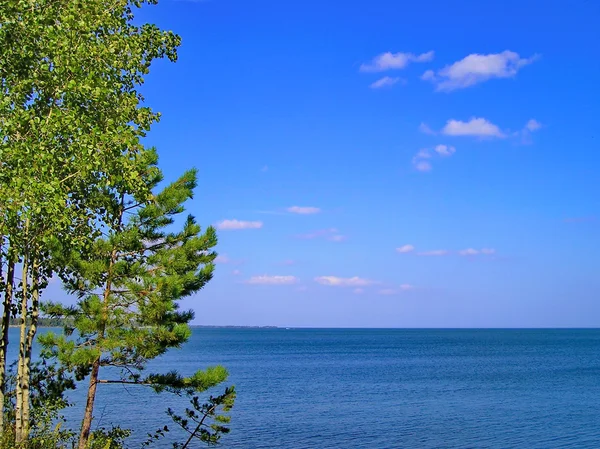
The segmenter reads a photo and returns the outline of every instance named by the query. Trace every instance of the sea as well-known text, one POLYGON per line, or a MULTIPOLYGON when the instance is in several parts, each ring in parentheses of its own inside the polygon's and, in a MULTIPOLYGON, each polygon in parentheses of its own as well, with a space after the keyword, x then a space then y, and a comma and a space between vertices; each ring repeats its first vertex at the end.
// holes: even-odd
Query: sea
MULTIPOLYGON (((230 374, 228 381, 212 393, 218 393, 227 385, 235 385, 238 397, 231 412, 231 432, 222 437, 220 447, 227 448, 353 449, 358 448, 600 448, 600 329, 491 330, 477 329, 338 329, 228 328, 195 327, 190 341, 180 349, 171 351, 151 363, 149 371, 167 371, 176 369, 186 374, 217 364, 225 365, 230 374)), ((109 427, 114 424, 134 429, 127 446, 138 448, 149 432, 166 424, 174 429, 165 411, 168 406, 182 412, 188 401, 166 393, 158 394, 139 386, 99 385, 95 425, 109 427)), ((70 395, 79 404, 66 412, 79 417, 83 390, 70 395)), ((168 437, 153 447, 169 447, 168 437)), ((17 341, 17 329, 11 329, 12 341, 17 341)))

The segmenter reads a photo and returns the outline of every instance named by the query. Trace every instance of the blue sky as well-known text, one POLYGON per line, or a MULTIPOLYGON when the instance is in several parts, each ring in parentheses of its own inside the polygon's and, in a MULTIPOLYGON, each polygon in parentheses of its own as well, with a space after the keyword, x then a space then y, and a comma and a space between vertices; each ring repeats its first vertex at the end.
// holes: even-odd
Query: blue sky
POLYGON ((600 96, 600 4, 594 0, 558 1, 337 1, 213 0, 200 2, 163 0, 155 7, 144 7, 138 18, 178 32, 183 40, 178 63, 156 63, 143 90, 147 103, 164 116, 148 137, 148 144, 157 146, 167 179, 174 179, 192 164, 199 169, 199 187, 189 209, 201 223, 219 226, 219 261, 213 282, 184 304, 197 310, 197 324, 362 327, 475 327, 600 326, 600 185, 598 181, 600 96))

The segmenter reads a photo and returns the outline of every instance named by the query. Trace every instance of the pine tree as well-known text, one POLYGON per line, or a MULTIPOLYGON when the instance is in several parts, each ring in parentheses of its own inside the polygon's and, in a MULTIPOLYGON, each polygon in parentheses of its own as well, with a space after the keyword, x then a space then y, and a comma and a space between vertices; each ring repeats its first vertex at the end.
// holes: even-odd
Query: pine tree
MULTIPOLYGON (((180 220, 184 211, 183 203, 191 197, 196 183, 196 171, 190 170, 149 200, 139 200, 124 190, 114 189, 107 193, 104 237, 97 239, 88 254, 73 254, 68 263, 70 273, 63 278, 68 290, 81 298, 76 307, 69 309, 53 303, 46 308, 46 312, 54 315, 70 315, 73 325, 66 334, 76 331, 76 339, 50 334, 39 338, 48 355, 56 357, 64 366, 82 376, 89 375, 87 399, 79 441, 79 449, 86 449, 89 437, 98 384, 125 383, 151 386, 157 391, 176 390, 203 391, 225 381, 228 372, 222 367, 215 367, 186 378, 176 372, 144 375, 143 371, 148 361, 187 341, 191 333, 188 323, 193 319, 193 312, 179 310, 179 301, 199 291, 212 277, 217 239, 215 229, 209 226, 203 233, 192 215, 180 220), (122 375, 116 379, 104 379, 100 377, 103 368, 108 366, 121 368, 122 375)), ((154 189, 161 180, 161 174, 155 166, 155 160, 150 160, 145 178, 149 188, 154 189)))

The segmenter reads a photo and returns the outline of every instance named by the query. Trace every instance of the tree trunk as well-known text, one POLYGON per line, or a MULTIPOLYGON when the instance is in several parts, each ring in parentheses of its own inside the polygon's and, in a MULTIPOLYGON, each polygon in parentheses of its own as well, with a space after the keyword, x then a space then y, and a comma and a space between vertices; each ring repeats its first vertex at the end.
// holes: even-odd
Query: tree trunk
POLYGON ((15 263, 8 255, 7 260, 8 261, 3 302, 2 327, 2 333, 0 343, 0 435, 4 430, 4 406, 6 383, 6 357, 9 340, 9 332, 11 312, 13 291, 15 263))
POLYGON ((100 364, 100 359, 97 359, 94 363, 91 371, 86 403, 79 441, 78 449, 87 449, 93 416, 93 411, 98 380, 100 364))
MULTIPOLYGON (((117 249, 113 247, 107 269, 107 275, 106 282, 103 294, 103 310, 102 325, 98 333, 97 342, 97 346, 100 351, 98 358, 94 361, 90 375, 90 383, 89 383, 85 410, 80 433, 78 449, 87 449, 93 416, 93 412, 101 362, 100 359, 102 351, 102 341, 105 334, 106 324, 108 320, 108 312, 113 276, 113 268, 117 258, 117 249)), ((117 228, 120 228, 123 220, 124 206, 124 195, 121 195, 120 207, 119 211, 117 228)))
POLYGON ((31 290, 32 302, 31 321, 26 340, 25 351, 25 357, 23 363, 23 372, 22 401, 23 439, 25 440, 29 437, 30 415, 30 378, 31 360, 32 346, 37 330, 37 326, 39 314, 39 263, 34 260, 32 274, 32 292, 31 290))
POLYGON ((21 306, 20 329, 20 346, 18 363, 17 368, 16 396, 15 411, 15 437, 17 444, 25 440, 23 417, 23 388, 26 382, 24 376, 24 365, 26 354, 27 323, 28 301, 28 280, 29 262, 27 256, 24 257, 22 272, 22 291, 21 306))
MULTIPOLYGON (((87 449, 93 416, 93 412, 101 362, 100 361, 101 354, 99 354, 97 359, 93 362, 88 390, 85 410, 80 433, 78 449, 87 449)), ((103 297, 104 310, 103 325, 98 334, 98 344, 100 351, 105 332, 105 325, 108 318, 108 302, 110 297, 112 274, 112 270, 116 257, 116 250, 113 250, 109 264, 107 282, 106 281, 103 297)))

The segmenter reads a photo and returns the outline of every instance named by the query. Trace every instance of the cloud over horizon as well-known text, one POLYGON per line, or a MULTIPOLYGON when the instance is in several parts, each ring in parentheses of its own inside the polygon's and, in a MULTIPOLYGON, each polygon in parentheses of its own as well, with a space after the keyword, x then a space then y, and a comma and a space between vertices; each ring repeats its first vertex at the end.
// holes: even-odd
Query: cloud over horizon
POLYGON ((417 160, 412 162, 416 170, 420 172, 428 172, 432 170, 432 165, 429 161, 423 160, 417 160))
POLYGON ((432 61, 434 57, 434 50, 418 55, 411 53, 407 53, 399 52, 395 53, 387 52, 380 54, 373 58, 370 63, 360 65, 360 72, 380 72, 388 70, 397 70, 402 69, 412 62, 422 63, 432 61))
POLYGON ((225 255, 219 255, 215 258, 214 263, 217 264, 226 264, 230 262, 231 262, 231 260, 228 256, 224 254, 225 255))
POLYGON ((369 87, 373 89, 378 89, 386 87, 390 87, 397 83, 401 81, 401 78, 398 77, 394 77, 384 76, 371 84, 369 87))
POLYGON ((533 132, 539 130, 542 126, 542 124, 541 123, 534 119, 530 119, 526 124, 525 127, 528 131, 533 132))
POLYGON ((248 284, 261 285, 289 285, 294 284, 298 282, 298 278, 294 276, 284 275, 264 275, 260 276, 254 276, 244 282, 248 284))
POLYGON ((455 153, 456 149, 454 146, 439 144, 433 148, 433 153, 429 148, 424 148, 418 151, 412 159, 412 163, 415 170, 422 172, 428 172, 432 170, 432 164, 431 160, 433 156, 433 154, 437 154, 439 156, 448 157, 455 153))
POLYGON ((421 122, 418 128, 419 131, 424 134, 432 135, 436 135, 438 133, 437 132, 433 130, 430 126, 423 122, 421 122))
POLYGON ((397 288, 387 288, 379 290, 378 293, 380 295, 396 295, 400 293, 412 290, 414 290, 414 286, 410 284, 402 284, 397 288))
POLYGON ((479 250, 478 249, 470 248, 466 248, 468 249, 461 250, 457 253, 461 256, 466 256, 487 255, 492 255, 496 253, 496 250, 492 248, 483 248, 479 250))
POLYGON ((396 251, 399 253, 404 254, 408 253, 413 252, 415 248, 413 245, 407 244, 400 247, 396 248, 396 251))
MULTIPOLYGON (((452 251, 444 249, 422 251, 414 253, 418 256, 443 256, 455 254, 462 256, 490 255, 496 254, 495 248, 486 248, 488 247, 479 249, 469 248, 457 251, 452 251)), ((396 252, 403 254, 413 253, 416 248, 412 245, 405 245, 396 249, 396 252)))
POLYGON ((438 154, 442 156, 450 156, 455 153, 456 150, 454 146, 445 145, 443 144, 438 144, 434 149, 434 151, 438 154))
POLYGON ((430 250, 428 251, 418 252, 417 255, 420 256, 444 256, 449 254, 449 250, 430 250))
POLYGON ((291 213, 303 215, 307 215, 316 214, 321 212, 321 209, 317 207, 312 207, 308 206, 304 207, 300 206, 291 206, 293 207, 288 207, 286 210, 291 213))
POLYGON ((362 287, 372 285, 380 283, 379 282, 371 280, 358 277, 344 278, 333 276, 321 276, 313 279, 319 284, 329 286, 354 287, 362 287))
POLYGON ((448 92, 459 89, 467 88, 494 78, 511 78, 515 76, 521 68, 534 62, 538 57, 537 55, 527 58, 521 58, 518 53, 507 50, 500 53, 492 54, 471 54, 460 60, 439 70, 437 73, 432 70, 428 70, 421 75, 421 80, 430 81, 436 86, 436 91, 448 92))
POLYGON ((263 222, 259 221, 243 221, 235 219, 226 219, 219 222, 215 225, 217 229, 222 230, 232 230, 255 229, 259 229, 263 227, 263 222))
POLYGON ((467 122, 453 119, 448 120, 441 132, 445 135, 452 136, 467 136, 485 138, 502 138, 506 137, 504 133, 503 134, 498 126, 483 118, 473 117, 467 122))
POLYGON ((514 136, 521 137, 521 144, 528 144, 532 143, 532 134, 540 130, 544 126, 540 122, 535 119, 530 119, 520 131, 513 133, 514 136))
POLYGON ((296 238, 308 240, 323 238, 330 241, 339 242, 346 240, 346 236, 339 233, 338 229, 334 228, 325 229, 319 230, 304 234, 297 235, 296 238))

